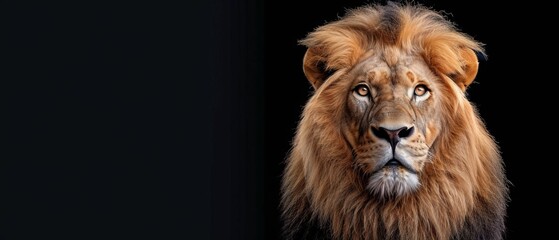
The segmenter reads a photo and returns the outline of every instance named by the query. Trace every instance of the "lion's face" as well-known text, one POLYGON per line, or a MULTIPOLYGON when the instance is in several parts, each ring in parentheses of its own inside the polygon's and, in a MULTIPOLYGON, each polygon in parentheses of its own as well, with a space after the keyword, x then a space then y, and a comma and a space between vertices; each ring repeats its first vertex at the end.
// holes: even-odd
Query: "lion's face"
POLYGON ((406 5, 390 4, 356 9, 343 18, 318 28, 300 42, 308 48, 303 59, 303 72, 315 91, 305 105, 287 162, 282 184, 282 216, 286 221, 285 230, 293 238, 300 233, 308 237, 314 227, 325 228, 335 239, 499 239, 504 231, 504 221, 507 192, 506 180, 498 148, 476 111, 465 95, 467 88, 476 78, 478 67, 478 53, 484 55, 481 45, 468 36, 459 32, 439 14, 426 8, 406 5))
POLYGON ((353 149, 356 169, 366 178, 366 188, 371 192, 381 196, 402 195, 412 192, 421 185, 419 177, 426 163, 430 162, 429 153, 430 147, 436 137, 440 127, 439 122, 435 121, 437 114, 437 97, 440 81, 430 70, 426 64, 420 57, 408 56, 400 56, 390 62, 385 61, 386 57, 379 54, 366 58, 344 76, 340 76, 339 82, 343 80, 346 93, 340 95, 347 96, 347 113, 344 134, 353 149))

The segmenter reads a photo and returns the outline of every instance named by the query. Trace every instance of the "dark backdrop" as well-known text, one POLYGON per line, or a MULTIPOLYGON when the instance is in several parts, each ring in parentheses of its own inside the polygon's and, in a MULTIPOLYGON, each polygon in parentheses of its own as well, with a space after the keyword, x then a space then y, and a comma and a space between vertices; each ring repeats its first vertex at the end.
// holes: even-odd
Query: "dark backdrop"
MULTIPOLYGON (((345 9, 359 6, 369 1, 316 1, 193 0, 183 3, 152 1, 75 1, 61 2, 39 1, 5 1, 1 3, 2 29, 2 76, 4 153, 0 163, 1 210, 0 239, 278 239, 280 226, 278 209, 280 177, 285 156, 302 108, 311 90, 302 73, 301 62, 305 49, 296 42, 315 28, 344 14, 345 9)), ((554 52, 552 37, 534 26, 551 30, 549 8, 528 4, 491 7, 485 1, 418 1, 439 10, 445 10, 460 29, 486 44, 488 60, 481 62, 477 83, 470 87, 468 96, 478 108, 490 131, 500 144, 511 185, 511 200, 507 219, 508 239, 519 239, 525 235, 536 237, 553 233, 555 169, 552 165, 555 129, 550 111, 555 105, 555 75, 550 65, 554 62, 537 56, 554 52)))

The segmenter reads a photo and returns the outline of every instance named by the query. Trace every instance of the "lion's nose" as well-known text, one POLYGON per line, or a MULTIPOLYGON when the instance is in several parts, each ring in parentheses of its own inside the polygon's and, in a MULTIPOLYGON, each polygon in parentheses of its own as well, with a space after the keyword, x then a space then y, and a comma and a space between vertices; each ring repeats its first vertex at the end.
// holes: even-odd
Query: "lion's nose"
POLYGON ((387 140, 391 145, 391 146, 394 150, 396 145, 400 140, 401 138, 405 138, 410 136, 413 132, 414 128, 413 126, 409 128, 408 127, 404 127, 397 129, 393 130, 380 127, 378 129, 372 126, 372 130, 375 136, 379 137, 379 138, 387 140))

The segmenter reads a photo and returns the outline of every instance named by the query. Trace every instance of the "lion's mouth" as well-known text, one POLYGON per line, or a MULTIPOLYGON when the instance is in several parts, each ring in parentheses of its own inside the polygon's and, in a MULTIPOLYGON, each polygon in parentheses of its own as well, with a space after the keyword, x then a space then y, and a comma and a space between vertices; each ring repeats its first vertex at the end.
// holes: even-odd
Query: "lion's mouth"
POLYGON ((390 160, 384 165, 387 166, 402 166, 402 165, 398 160, 394 159, 390 160))
POLYGON ((417 174, 417 173, 413 168, 413 167, 406 162, 405 161, 401 161, 397 159, 393 158, 385 163, 383 167, 384 168, 391 168, 395 170, 396 169, 400 169, 402 168, 407 171, 412 173, 417 174))

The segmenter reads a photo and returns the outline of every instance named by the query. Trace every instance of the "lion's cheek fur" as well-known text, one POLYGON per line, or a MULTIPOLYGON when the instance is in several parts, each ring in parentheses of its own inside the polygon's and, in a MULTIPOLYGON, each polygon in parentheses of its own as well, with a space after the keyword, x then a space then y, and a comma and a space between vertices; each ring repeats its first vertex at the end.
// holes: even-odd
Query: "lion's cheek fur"
POLYGON ((425 141, 428 146, 433 146, 435 140, 440 133, 440 124, 437 122, 430 122, 426 125, 425 130, 425 141))

